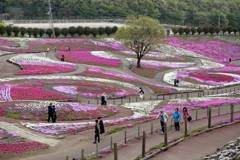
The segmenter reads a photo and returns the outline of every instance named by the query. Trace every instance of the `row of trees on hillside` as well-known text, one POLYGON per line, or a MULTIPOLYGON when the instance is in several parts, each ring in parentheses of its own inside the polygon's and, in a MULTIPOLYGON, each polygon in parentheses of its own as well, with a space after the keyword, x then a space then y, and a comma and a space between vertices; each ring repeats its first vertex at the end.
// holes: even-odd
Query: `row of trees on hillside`
MULTIPOLYGON (((226 27, 218 28, 211 26, 209 27, 190 27, 192 28, 187 27, 183 28, 184 27, 174 28, 173 27, 172 31, 175 36, 176 34, 183 35, 183 34, 187 35, 191 34, 193 35, 197 33, 200 35, 200 34, 204 33, 205 35, 210 34, 212 35, 216 33, 216 34, 220 34, 218 33, 222 32, 222 34, 230 34, 234 33, 236 35, 238 31, 240 35, 240 26, 239 28, 235 27, 230 27, 232 26, 226 27)), ((168 31, 168 35, 170 33, 169 29, 168 31)))
MULTIPOLYGON (((53 17, 56 19, 61 18, 67 19, 72 18, 88 19, 105 18, 124 18, 131 15, 138 16, 148 16, 159 20, 163 23, 189 25, 200 26, 211 25, 217 27, 220 19, 220 27, 229 25, 232 26, 240 26, 240 0, 51 0, 52 4, 53 17)), ((48 0, 3 0, 3 15, 11 19, 37 19, 41 18, 48 19, 48 0)))
MULTIPOLYGON (((73 27, 65 28, 59 29, 61 28, 54 28, 55 36, 57 37, 61 36, 61 35, 65 37, 69 36, 73 37, 77 35, 78 36, 84 36, 82 35, 88 36, 93 35, 91 36, 95 37, 98 35, 102 35, 106 34, 108 36, 115 33, 118 29, 119 28, 115 26, 113 27, 101 27, 97 28, 83 27, 79 26, 77 27, 73 27)), ((0 26, 0 34, 1 36, 5 35, 10 36, 16 36, 14 37, 22 36, 22 37, 26 36, 26 33, 29 37, 33 37, 32 36, 36 38, 38 37, 42 37, 45 35, 49 36, 47 37, 52 37, 53 33, 53 30, 51 29, 30 28, 18 27, 6 26, 4 26, 0 26)))

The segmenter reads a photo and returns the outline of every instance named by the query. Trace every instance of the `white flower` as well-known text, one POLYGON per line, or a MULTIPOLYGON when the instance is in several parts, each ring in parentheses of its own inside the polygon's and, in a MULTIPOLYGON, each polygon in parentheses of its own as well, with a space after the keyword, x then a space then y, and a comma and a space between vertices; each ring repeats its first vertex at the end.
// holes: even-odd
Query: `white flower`
POLYGON ((109 59, 117 59, 118 61, 119 58, 109 52, 101 51, 92 51, 91 54, 95 56, 109 59))

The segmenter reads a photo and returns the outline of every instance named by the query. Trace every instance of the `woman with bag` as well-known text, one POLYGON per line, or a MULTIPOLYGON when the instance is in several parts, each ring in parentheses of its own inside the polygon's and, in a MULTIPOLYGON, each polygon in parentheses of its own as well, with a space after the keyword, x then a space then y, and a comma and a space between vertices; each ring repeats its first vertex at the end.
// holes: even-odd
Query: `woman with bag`
POLYGON ((184 118, 184 122, 186 122, 187 123, 187 128, 189 127, 189 124, 192 119, 192 117, 191 117, 190 113, 188 112, 188 109, 186 107, 183 108, 183 118, 184 118), (187 121, 187 122, 186 121, 187 121))

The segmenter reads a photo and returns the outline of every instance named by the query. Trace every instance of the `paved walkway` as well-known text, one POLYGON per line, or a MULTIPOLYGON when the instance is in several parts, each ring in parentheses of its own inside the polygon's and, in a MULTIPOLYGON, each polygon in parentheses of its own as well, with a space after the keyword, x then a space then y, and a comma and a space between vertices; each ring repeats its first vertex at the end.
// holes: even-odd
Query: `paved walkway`
POLYGON ((186 140, 171 148, 164 152, 159 154, 150 160, 202 160, 207 155, 211 155, 209 154, 215 153, 217 148, 221 148, 230 141, 235 140, 240 136, 240 123, 232 125, 226 127, 214 130, 210 132, 205 133, 195 137, 190 138, 186 140))
POLYGON ((14 125, 10 123, 4 122, 0 122, 0 127, 8 131, 13 132, 24 138, 34 141, 35 141, 46 144, 50 146, 56 146, 59 142, 59 140, 51 139, 52 138, 47 138, 43 136, 41 136, 37 134, 32 133, 15 126, 16 125, 14 125))

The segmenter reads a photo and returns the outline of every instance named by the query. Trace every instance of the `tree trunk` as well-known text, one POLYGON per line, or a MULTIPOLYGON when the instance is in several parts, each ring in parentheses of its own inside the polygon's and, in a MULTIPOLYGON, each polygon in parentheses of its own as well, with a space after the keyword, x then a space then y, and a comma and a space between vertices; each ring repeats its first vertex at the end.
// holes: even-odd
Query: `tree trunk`
POLYGON ((141 63, 140 65, 141 58, 138 58, 137 61, 137 68, 141 68, 141 63))

